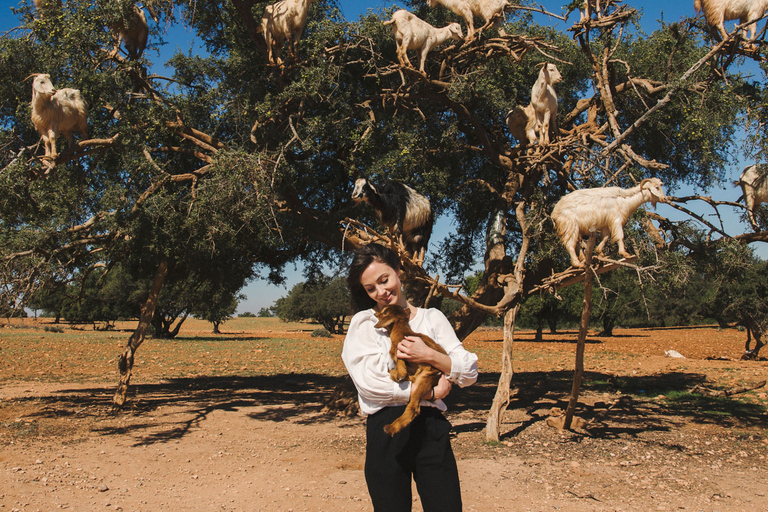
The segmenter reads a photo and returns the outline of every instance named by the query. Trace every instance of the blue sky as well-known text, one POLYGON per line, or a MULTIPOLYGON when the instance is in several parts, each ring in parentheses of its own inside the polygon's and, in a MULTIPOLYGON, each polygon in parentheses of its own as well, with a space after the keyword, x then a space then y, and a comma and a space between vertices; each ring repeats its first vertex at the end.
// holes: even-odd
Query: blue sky
MULTIPOLYGON (((643 15, 640 23, 644 31, 650 33, 659 27, 659 19, 663 18, 666 23, 677 21, 682 17, 695 15, 692 1, 627 0, 627 3, 642 7, 643 15)), ((270 307, 278 297, 285 296, 292 286, 302 280, 301 272, 291 268, 286 274, 288 278, 287 287, 277 287, 260 280, 251 283, 242 291, 249 297, 239 305, 238 312, 250 311, 255 313, 263 307, 270 307)), ((178 50, 187 53, 193 45, 193 34, 188 28, 177 25, 169 27, 164 39, 169 42, 164 46, 159 55, 149 51, 147 57, 159 66, 178 50)), ((340 5, 343 16, 350 21, 356 20, 370 9, 376 11, 393 6, 404 7, 396 2, 372 0, 340 0, 340 5)), ((10 0, 0 0, 0 34, 17 25, 17 19, 10 13, 10 8, 20 5, 20 1, 10 0)), ((741 194, 740 189, 727 184, 720 190, 707 191, 714 197, 723 200, 735 201, 741 194)), ((739 222, 735 213, 725 211, 726 230, 730 233, 735 234, 749 230, 749 226, 739 222)), ((563 31, 572 24, 578 13, 572 13, 568 21, 564 22, 541 15, 536 15, 536 21, 541 24, 550 24, 563 31)), ((445 237, 452 228, 450 220, 440 219, 433 235, 433 244, 445 237)), ((555 1, 546 0, 536 2, 555 14, 562 15, 562 5, 570 3, 566 0, 555 1)), ((682 219, 683 215, 667 205, 658 205, 658 213, 674 220, 682 219)), ((732 181, 737 179, 746 162, 739 159, 729 169, 732 181)), ((704 215, 711 215, 712 209, 689 204, 687 208, 704 215)), ((768 244, 753 244, 762 258, 768 258, 768 244)), ((681 190, 675 195, 685 195, 703 191, 681 190)), ((733 22, 725 24, 727 29, 733 28, 733 22)))

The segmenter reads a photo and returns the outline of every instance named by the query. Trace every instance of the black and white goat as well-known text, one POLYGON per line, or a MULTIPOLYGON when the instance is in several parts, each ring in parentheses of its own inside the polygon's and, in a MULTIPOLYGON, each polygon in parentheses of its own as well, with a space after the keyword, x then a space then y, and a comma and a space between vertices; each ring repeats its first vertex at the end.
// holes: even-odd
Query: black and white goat
POLYGON ((366 202, 372 206, 383 225, 398 237, 400 242, 412 256, 419 265, 423 264, 425 254, 432 231, 434 219, 430 203, 427 198, 406 185, 395 181, 387 181, 382 187, 377 187, 364 178, 359 178, 355 182, 352 198, 356 203, 366 202))

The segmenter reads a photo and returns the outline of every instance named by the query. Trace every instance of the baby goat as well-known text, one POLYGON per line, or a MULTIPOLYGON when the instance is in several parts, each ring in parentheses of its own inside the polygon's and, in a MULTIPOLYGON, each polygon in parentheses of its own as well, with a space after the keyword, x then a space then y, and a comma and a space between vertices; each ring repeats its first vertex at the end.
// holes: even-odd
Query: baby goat
POLYGON ((558 234, 570 256, 572 265, 576 267, 585 267, 589 262, 581 263, 579 257, 581 236, 589 234, 589 229, 593 227, 601 231, 601 241, 595 251, 601 253, 610 235, 618 243, 619 254, 626 259, 631 256, 625 249, 623 227, 627 220, 640 205, 649 201, 654 205, 659 201, 666 201, 662 181, 657 178, 643 179, 639 185, 628 189, 617 187, 611 187, 577 190, 562 197, 555 206, 551 216, 557 229, 558 234))
MULTIPOLYGON (((464 19, 467 25, 467 37, 469 38, 473 36, 475 32, 474 23, 474 16, 481 17, 486 24, 494 16, 499 13, 503 13, 510 6, 508 0, 427 0, 428 7, 433 8, 438 4, 441 4, 464 19)), ((503 22, 503 14, 501 18, 497 19, 494 25, 498 30, 501 36, 507 35, 501 26, 503 22)))
MULTIPOLYGON (((768 0, 694 0, 694 6, 697 13, 703 10, 708 25, 717 29, 725 39, 728 35, 724 27, 724 21, 738 19, 740 24, 747 22, 752 22, 748 27, 750 34, 749 40, 754 41, 757 27, 756 21, 762 17, 768 9, 768 0)), ((742 33, 745 35, 745 28, 742 33)))
POLYGON ((307 20, 310 0, 281 0, 266 7, 262 19, 262 30, 267 46, 269 64, 280 66, 283 62, 280 57, 280 52, 285 41, 289 37, 289 54, 295 59, 297 52, 297 47, 307 20))
POLYGON ((759 229, 755 216, 755 210, 756 206, 762 203, 768 202, 768 166, 764 164, 756 164, 745 167, 737 183, 742 189, 744 198, 750 223, 756 231, 759 229))
POLYGON ((372 206, 383 225, 398 236, 400 244, 404 245, 419 265, 423 264, 425 254, 431 234, 434 220, 430 203, 427 198, 406 185, 395 181, 387 181, 383 187, 377 187, 364 178, 359 178, 355 182, 352 198, 356 203, 366 202, 372 206))
POLYGON ((61 134, 66 135, 70 148, 74 147, 74 131, 79 132, 82 138, 87 138, 87 104, 81 97, 79 90, 68 88, 55 90, 48 74, 36 74, 33 82, 31 108, 32 106, 31 119, 35 127, 42 137, 45 147, 45 156, 55 160, 57 156, 56 145, 56 138, 61 134))
POLYGON ((533 105, 530 104, 524 107, 519 106, 509 111, 506 117, 506 122, 511 135, 518 141, 520 146, 523 147, 532 145, 536 142, 537 138, 536 134, 539 129, 536 114, 533 105))
POLYGON ((409 402, 403 414, 392 423, 384 427, 385 432, 393 436, 411 423, 420 412, 420 404, 422 400, 429 396, 432 390, 439 382, 441 372, 427 363, 413 363, 397 358, 397 345, 407 336, 416 336, 422 339, 427 346, 441 353, 447 353, 444 349, 428 336, 412 331, 408 323, 408 313, 401 307, 397 305, 388 305, 375 314, 379 322, 374 327, 379 328, 384 328, 389 331, 391 340, 390 355, 396 365, 395 369, 390 371, 390 376, 393 381, 400 382, 408 378, 411 382, 411 392, 409 402))
POLYGON ((426 76, 424 68, 427 55, 433 47, 443 43, 449 39, 459 40, 463 38, 461 27, 458 23, 453 23, 441 28, 436 28, 406 10, 402 9, 394 13, 391 20, 383 22, 384 25, 393 25, 393 31, 397 45, 397 54, 400 65, 412 67, 407 55, 407 50, 420 50, 420 62, 419 71, 426 76))

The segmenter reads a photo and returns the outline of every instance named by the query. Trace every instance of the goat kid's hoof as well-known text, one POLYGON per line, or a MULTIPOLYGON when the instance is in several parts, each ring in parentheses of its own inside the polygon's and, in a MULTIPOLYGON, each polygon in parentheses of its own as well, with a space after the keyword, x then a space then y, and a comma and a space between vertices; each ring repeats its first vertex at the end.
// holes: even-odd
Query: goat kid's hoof
POLYGON ((390 425, 386 425, 383 430, 384 430, 388 435, 393 436, 400 430, 396 430, 390 423, 390 425))

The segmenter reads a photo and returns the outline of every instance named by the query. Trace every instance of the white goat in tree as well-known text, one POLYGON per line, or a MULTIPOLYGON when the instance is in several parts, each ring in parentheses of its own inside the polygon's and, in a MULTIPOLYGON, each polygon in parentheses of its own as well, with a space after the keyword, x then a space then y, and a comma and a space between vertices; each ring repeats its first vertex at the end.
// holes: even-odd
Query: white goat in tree
POLYGON ((420 62, 419 71, 426 76, 424 68, 427 55, 432 48, 443 43, 449 39, 461 40, 463 36, 461 26, 457 23, 453 23, 441 28, 436 28, 406 10, 402 9, 394 12, 391 20, 383 22, 384 26, 391 24, 397 45, 397 54, 400 65, 412 67, 407 55, 407 50, 420 50, 420 62))
POLYGON ((618 244, 619 254, 626 259, 631 256, 625 249, 623 227, 627 220, 640 205, 649 201, 654 205, 659 201, 666 201, 662 181, 657 178, 643 179, 640 184, 631 188, 609 187, 577 190, 566 195, 557 202, 551 216, 562 242, 569 254, 574 267, 586 266, 588 262, 581 263, 579 256, 581 237, 589 234, 590 228, 595 228, 601 232, 601 240, 595 251, 601 253, 610 235, 618 244))
POLYGON ((746 203, 749 220, 755 231, 759 230, 755 215, 755 208, 762 203, 768 202, 768 165, 764 164, 756 164, 745 167, 737 183, 742 188, 744 201, 746 203))
POLYGON ((74 145, 74 139, 73 132, 78 131, 82 138, 87 138, 87 104, 82 98, 79 90, 70 88, 55 90, 48 74, 36 74, 33 82, 31 108, 32 106, 31 120, 42 138, 45 146, 45 156, 55 160, 57 156, 56 140, 59 135, 66 135, 71 149, 74 145))
POLYGON ((557 118, 558 112, 558 101, 556 93, 553 86, 561 81, 562 77, 555 64, 551 63, 545 63, 540 70, 538 77, 532 88, 531 95, 531 104, 535 110, 540 144, 547 144, 559 136, 559 130, 557 118))
POLYGON ((539 129, 535 110, 532 104, 525 106, 519 106, 509 111, 506 117, 506 122, 511 135, 518 141, 521 147, 533 145, 537 139, 537 133, 539 129))
MULTIPOLYGON (((724 21, 738 19, 740 24, 748 22, 753 22, 748 27, 750 34, 749 40, 754 41, 756 33, 756 21, 762 17, 768 10, 768 0, 694 0, 694 6, 697 13, 703 11, 708 25, 717 29, 724 39, 728 36, 724 26, 724 21)), ((742 32, 744 36, 744 28, 742 32)))
POLYGON ((265 8, 262 19, 262 31, 266 42, 269 63, 280 66, 283 62, 280 57, 280 53, 285 40, 289 38, 289 53, 291 57, 295 58, 297 54, 297 47, 307 20, 309 5, 312 0, 281 0, 265 8))
POLYGON ((480 17, 487 24, 492 17, 502 12, 502 16, 493 24, 502 36, 507 35, 501 26, 504 18, 503 13, 510 5, 508 0, 427 0, 428 7, 433 8, 439 3, 464 19, 467 25, 467 37, 469 38, 473 36, 475 32, 474 23, 474 16, 480 17))

